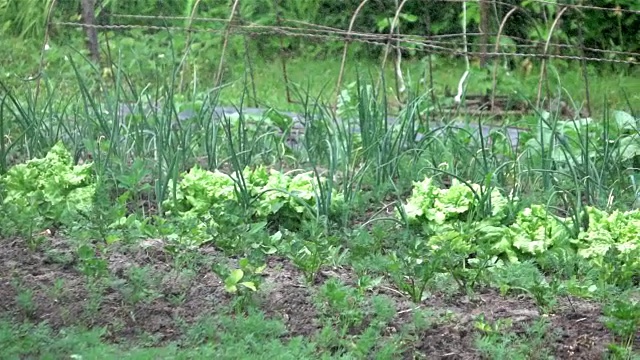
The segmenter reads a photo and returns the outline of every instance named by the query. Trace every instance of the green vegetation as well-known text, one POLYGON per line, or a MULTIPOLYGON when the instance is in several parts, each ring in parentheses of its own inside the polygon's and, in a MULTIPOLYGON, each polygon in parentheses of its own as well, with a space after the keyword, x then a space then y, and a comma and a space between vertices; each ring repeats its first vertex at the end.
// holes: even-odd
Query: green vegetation
MULTIPOLYGON (((366 54, 366 45, 355 45, 348 59, 344 82, 335 96, 342 47, 287 37, 289 88, 283 79, 278 38, 234 36, 224 60, 222 87, 214 87, 221 51, 204 33, 125 31, 104 32, 101 63, 89 61, 81 36, 55 28, 40 72, 40 23, 8 14, 16 2, 0 2, 0 17, 6 25, 0 46, 13 50, 0 61, 0 301, 0 358, 149 359, 153 358, 304 359, 493 358, 497 359, 640 358, 640 182, 639 80, 635 67, 610 69, 593 61, 584 68, 563 60, 550 60, 543 105, 534 106, 541 63, 533 61, 533 70, 499 67, 497 90, 505 110, 511 101, 528 103, 528 110, 503 116, 470 114, 470 97, 457 107, 452 97, 466 68, 463 60, 440 54, 407 54, 402 63, 406 91, 397 91, 393 61, 380 73, 379 53, 366 54), (583 70, 588 72, 591 116, 581 115, 586 100, 583 70), (191 51, 181 63, 188 40, 191 51)), ((280 2, 286 17, 341 27, 348 16, 331 1, 280 2)), ((167 0, 159 11, 152 2, 111 1, 101 3, 99 21, 114 21, 116 13, 189 14, 195 2, 167 0)), ((384 32, 386 10, 375 2, 356 24, 359 31, 384 32)), ((473 64, 465 95, 491 94, 491 72, 473 64)), ((255 22, 275 22, 272 2, 243 2, 242 13, 255 22)), ((416 2, 405 9, 406 34, 422 35, 415 21, 429 12, 416 2)), ((456 32, 443 26, 458 20, 460 3, 438 8, 438 33, 456 32)), ((592 23, 584 29, 585 42, 601 46, 593 32, 624 25, 592 23)), ((58 21, 74 19, 76 5, 61 0, 54 17, 58 21)), ((200 16, 226 17, 228 8, 207 4, 198 9, 200 16)), ((570 39, 580 19, 573 13, 560 28, 570 39)), ((624 33, 612 41, 619 45, 632 43, 634 34, 624 33)), ((637 21, 636 14, 625 14, 624 27, 637 21)))

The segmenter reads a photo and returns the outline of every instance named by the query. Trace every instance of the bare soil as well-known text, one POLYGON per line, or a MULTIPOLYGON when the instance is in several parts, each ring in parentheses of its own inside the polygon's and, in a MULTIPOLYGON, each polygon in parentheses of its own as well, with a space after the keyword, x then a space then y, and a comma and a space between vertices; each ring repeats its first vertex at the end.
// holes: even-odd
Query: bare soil
MULTIPOLYGON (((147 242, 147 246, 134 249, 116 249, 104 256, 108 259, 108 267, 112 277, 122 278, 131 266, 149 266, 157 285, 157 294, 153 300, 132 305, 115 286, 105 286, 102 301, 91 310, 92 301, 85 276, 77 270, 72 253, 64 241, 53 238, 42 250, 32 251, 26 247, 24 241, 13 239, 0 239, 0 311, 16 321, 46 322, 56 330, 73 325, 105 326, 108 330, 106 341, 117 343, 133 341, 144 335, 151 335, 159 345, 181 340, 186 325, 192 324, 204 316, 213 316, 232 301, 219 279, 206 264, 220 255, 214 248, 202 248, 199 259, 205 264, 193 272, 175 270, 174 261, 164 251, 160 242, 147 242), (16 300, 20 289, 31 289, 33 296, 33 311, 26 311, 16 300), (64 280, 63 290, 57 293, 53 289, 57 279, 64 280)), ((515 329, 523 331, 540 315, 534 303, 526 297, 503 297, 495 291, 487 289, 470 298, 463 296, 455 297, 436 293, 418 307, 439 314, 450 313, 450 321, 436 321, 427 329, 411 334, 404 355, 405 359, 481 359, 473 343, 478 332, 473 322, 482 313, 487 320, 511 319, 515 329)), ((288 329, 287 338, 298 336, 313 337, 321 328, 313 295, 314 287, 305 286, 300 272, 285 259, 272 258, 268 264, 264 288, 256 302, 268 317, 281 319, 288 329)), ((555 314, 548 316, 557 335, 549 346, 558 359, 601 359, 611 338, 600 319, 601 312, 598 306, 578 299, 564 299, 555 314)), ((412 321, 417 306, 387 285, 376 291, 393 299, 399 312, 385 331, 390 335, 400 332, 412 321)), ((349 283, 354 277, 348 270, 332 269, 323 272, 317 281, 321 282, 332 276, 337 276, 349 283)))

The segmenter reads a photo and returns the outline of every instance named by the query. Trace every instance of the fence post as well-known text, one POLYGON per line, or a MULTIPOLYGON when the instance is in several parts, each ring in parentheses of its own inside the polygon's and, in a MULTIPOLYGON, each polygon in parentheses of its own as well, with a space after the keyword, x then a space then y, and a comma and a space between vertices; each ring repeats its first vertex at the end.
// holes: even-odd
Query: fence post
MULTIPOLYGON (((583 76, 584 83, 585 87, 585 99, 586 103, 587 117, 591 117, 591 99, 590 92, 589 79, 586 62, 586 56, 584 48, 584 36, 582 26, 578 26, 579 38, 579 42, 581 61, 581 65, 583 76)), ((581 24, 584 18, 582 12, 579 12, 580 18, 581 20, 580 22, 581 24)), ((582 6, 582 0, 578 3, 582 6)))
POLYGON ((480 67, 483 68, 486 66, 487 56, 487 48, 489 40, 490 26, 490 21, 489 0, 480 0, 479 6, 480 26, 481 37, 480 52, 480 67))
MULTIPOLYGON (((428 55, 427 59, 428 59, 429 86, 429 91, 431 95, 431 99, 434 107, 438 105, 434 89, 433 71, 432 54, 429 50, 426 50, 428 55)), ((431 43, 431 17, 428 10, 426 16, 425 23, 427 43, 431 43)), ((429 111, 430 121, 433 117, 433 112, 429 111)), ((427 49, 429 47, 424 47, 427 49)))
POLYGON ((95 17, 95 0, 82 0, 82 14, 83 22, 86 26, 85 25, 85 30, 87 38, 87 44, 92 60, 96 63, 100 63, 100 56, 99 47, 95 17))

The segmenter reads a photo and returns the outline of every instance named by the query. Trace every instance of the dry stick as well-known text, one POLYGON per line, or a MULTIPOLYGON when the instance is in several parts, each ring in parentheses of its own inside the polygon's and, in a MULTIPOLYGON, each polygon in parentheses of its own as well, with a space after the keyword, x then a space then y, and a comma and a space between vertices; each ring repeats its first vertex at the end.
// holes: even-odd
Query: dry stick
MULTIPOLYGON (((499 57, 494 57, 494 64, 492 78, 491 108, 493 110, 495 107, 495 101, 497 82, 497 75, 498 61, 499 57)), ((514 7, 506 14, 501 23, 496 37, 496 41, 494 51, 496 53, 498 52, 500 43, 500 38, 505 25, 507 21, 514 12, 520 8, 514 7)))
POLYGON ((231 13, 228 24, 225 30, 225 32, 220 60, 215 80, 215 86, 214 88, 218 89, 220 85, 221 81, 225 54, 228 43, 228 39, 230 34, 231 28, 233 25, 232 21, 236 13, 236 9, 239 3, 239 0, 235 0, 232 6, 231 13))
POLYGON ((186 61, 191 48, 190 44, 192 31, 192 26, 195 16, 197 10, 200 2, 200 0, 196 0, 191 11, 190 15, 187 20, 188 20, 186 31, 187 33, 187 38, 185 44, 185 48, 184 53, 179 66, 182 69, 180 73, 180 80, 178 88, 182 92, 184 81, 184 76, 187 68, 188 67, 184 65, 186 61))
MULTIPOLYGON (((512 9, 507 13, 503 19, 502 23, 500 25, 499 30, 497 34, 494 52, 496 54, 501 54, 497 51, 499 50, 500 38, 502 35, 503 29, 507 21, 516 10, 520 10, 524 15, 530 18, 530 16, 526 10, 519 6, 512 6, 512 9)), ((492 82, 492 87, 491 108, 493 109, 495 105, 495 96, 497 84, 497 59, 494 63, 492 82)), ((538 29, 536 27, 536 31, 539 37, 542 37, 538 29)), ((508 54, 504 53, 500 55, 504 55, 507 56, 508 54)), ((494 4, 497 2, 494 0, 494 4)))
POLYGON ((336 97, 333 109, 334 114, 337 109, 337 105, 339 101, 340 91, 342 84, 345 68, 347 54, 348 48, 350 41, 350 37, 356 19, 361 10, 364 6, 369 0, 362 0, 358 7, 356 9, 351 18, 348 30, 346 35, 342 58, 336 88, 336 97))
MULTIPOLYGON (((287 65, 284 47, 283 37, 280 35, 279 37, 281 65, 283 74, 283 78, 285 83, 285 90, 287 101, 290 103, 295 103, 292 98, 290 90, 288 77, 287 72, 287 65)), ((279 28, 282 22, 278 5, 278 0, 274 0, 274 8, 276 12, 276 23, 279 28)))
POLYGON ((546 71, 546 58, 548 54, 548 50, 551 39, 557 25, 561 17, 568 8, 569 7, 564 6, 561 10, 556 17, 548 34, 544 49, 541 66, 541 70, 538 88, 536 103, 536 108, 540 108, 540 101, 541 97, 543 80, 546 79, 547 72, 546 71))
MULTIPOLYGON (((396 90, 396 94, 398 102, 401 106, 402 103, 401 99, 401 95, 406 89, 406 84, 403 76, 401 64, 402 62, 402 58, 401 41, 398 39, 396 43, 397 47, 396 48, 396 53, 397 55, 395 67, 396 90)), ((398 33, 400 33, 400 28, 398 24, 398 33)))
POLYGON ((44 66, 44 55, 49 42, 49 31, 51 24, 51 19, 54 7, 56 3, 56 0, 52 0, 48 10, 46 22, 45 26, 44 39, 43 44, 41 49, 41 53, 38 71, 37 78, 35 95, 34 99, 34 103, 37 103, 38 97, 39 97, 42 74, 44 66))
POLYGON ((393 20, 390 25, 390 28, 388 36, 388 40, 386 45, 382 63, 381 66, 381 76, 375 88, 379 88, 381 80, 384 75, 384 71, 390 50, 393 33, 395 29, 400 13, 407 1, 408 0, 403 0, 398 7, 394 16, 393 20))
MULTIPOLYGON (((589 83, 587 70, 586 63, 583 58, 581 62, 581 68, 583 76, 584 81, 587 112, 587 117, 592 116, 591 112, 589 83)), ((593 196, 591 192, 591 179, 587 179, 585 186, 588 201, 593 202, 593 196)), ((584 42, 584 38, 583 33, 582 26, 578 26, 578 28, 580 47, 582 49, 584 42)), ((586 148, 585 153, 589 154, 589 140, 586 140, 585 143, 586 148)), ((585 54, 584 50, 581 50, 580 55, 584 58, 585 54)), ((583 14, 579 9, 578 11, 582 16, 583 14)), ((578 112, 578 116, 582 118, 582 117, 578 112)), ((587 136, 589 134, 587 130, 587 136)))

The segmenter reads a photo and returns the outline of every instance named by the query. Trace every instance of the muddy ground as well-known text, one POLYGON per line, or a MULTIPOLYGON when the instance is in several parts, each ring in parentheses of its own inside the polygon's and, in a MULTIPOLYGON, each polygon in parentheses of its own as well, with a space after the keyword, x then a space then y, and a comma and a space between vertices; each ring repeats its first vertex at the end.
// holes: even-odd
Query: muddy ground
MULTIPOLYGON (((87 290, 85 277, 78 271, 71 252, 64 241, 55 238, 41 250, 31 251, 22 240, 2 239, 0 245, 0 310, 17 321, 48 322, 55 330, 80 323, 98 326, 106 326, 109 330, 105 340, 120 343, 132 341, 143 334, 151 335, 159 345, 179 340, 184 333, 184 324, 194 324, 199 318, 214 314, 231 301, 220 280, 208 267, 206 261, 213 261, 219 255, 213 247, 200 249, 201 270, 190 273, 173 271, 175 262, 165 253, 160 242, 149 242, 147 248, 117 249, 107 255, 110 274, 121 278, 129 266, 150 266, 157 281, 158 297, 146 304, 129 305, 124 299, 122 293, 112 286, 104 289, 104 296, 92 315, 88 310, 91 299, 87 290), (26 313, 16 302, 18 288, 33 290, 34 310, 26 313), (52 291, 57 279, 64 279, 64 290, 58 293, 52 291)), ((434 294, 419 307, 442 315, 449 310, 450 320, 434 322, 428 329, 412 335, 405 352, 405 358, 450 359, 480 359, 480 355, 474 347, 474 339, 478 331, 474 326, 474 318, 482 313, 487 320, 511 319, 515 329, 524 331, 531 322, 540 316, 534 302, 525 297, 502 297, 496 291, 488 289, 479 292, 473 299, 434 294)), ((305 285, 300 272, 286 260, 273 257, 268 264, 264 290, 258 298, 258 304, 267 316, 283 319, 288 331, 287 338, 298 336, 312 336, 321 328, 311 289, 305 285)), ((550 344, 557 359, 601 359, 612 339, 601 321, 601 312, 598 306, 578 299, 562 299, 560 309, 549 317, 554 329, 558 334, 550 344)), ((388 334, 395 334, 413 319, 412 312, 417 307, 388 285, 375 290, 394 299, 398 313, 385 330, 388 334)), ((317 282, 336 276, 348 283, 354 278, 348 270, 330 269, 322 273, 317 282)))

